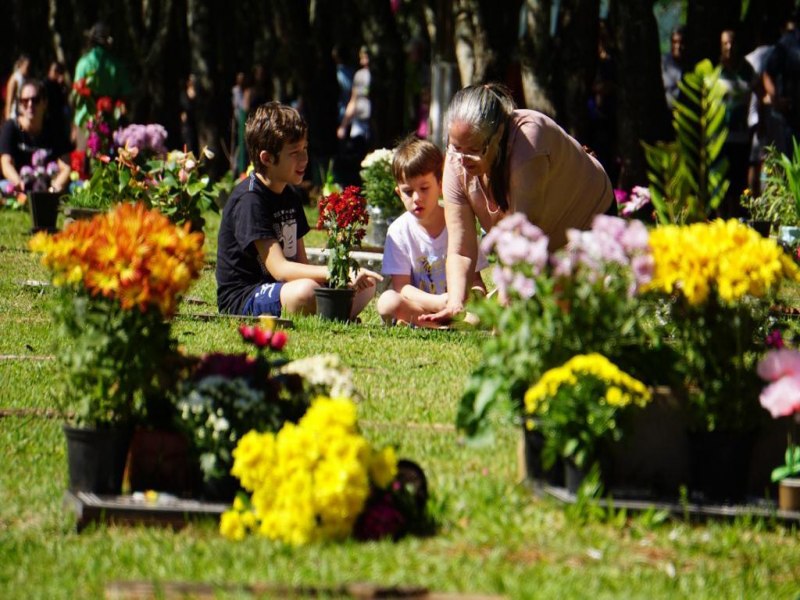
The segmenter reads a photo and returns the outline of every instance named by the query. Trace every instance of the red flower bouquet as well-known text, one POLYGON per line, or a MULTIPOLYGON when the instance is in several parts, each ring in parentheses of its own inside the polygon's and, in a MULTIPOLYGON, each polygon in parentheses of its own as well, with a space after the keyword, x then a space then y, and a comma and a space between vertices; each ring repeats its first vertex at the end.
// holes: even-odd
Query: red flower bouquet
POLYGON ((322 197, 319 203, 319 219, 316 227, 321 230, 326 230, 328 234, 327 247, 329 251, 328 266, 330 275, 329 280, 329 288, 346 288, 350 280, 350 273, 358 268, 357 264, 350 256, 351 249, 364 238, 369 217, 366 208, 366 200, 360 193, 360 189, 355 186, 349 186, 341 194, 335 193, 322 197))

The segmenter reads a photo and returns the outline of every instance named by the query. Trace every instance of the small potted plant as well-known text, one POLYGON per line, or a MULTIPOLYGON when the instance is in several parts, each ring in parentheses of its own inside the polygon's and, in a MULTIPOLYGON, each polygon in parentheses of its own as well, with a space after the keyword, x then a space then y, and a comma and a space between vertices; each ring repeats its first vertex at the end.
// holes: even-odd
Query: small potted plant
POLYGON ((771 475, 772 482, 779 482, 779 507, 785 510, 800 511, 800 446, 797 430, 800 419, 800 352, 794 349, 778 348, 768 352, 758 366, 758 374, 769 383, 762 392, 759 399, 762 406, 769 411, 773 418, 789 418, 789 430, 784 464, 774 469, 771 475))
POLYGON ((587 472, 598 464, 602 455, 609 455, 601 447, 620 441, 625 430, 625 416, 632 408, 647 406, 652 396, 645 385, 624 372, 601 354, 594 353, 586 355, 576 355, 562 365, 549 370, 527 390, 523 399, 526 429, 540 431, 543 441, 541 456, 543 469, 551 469, 557 459, 562 459, 565 466, 565 479, 568 490, 575 493, 587 472))
POLYGON ((65 370, 63 392, 70 423, 63 427, 67 438, 71 490, 119 494, 128 443, 134 424, 146 418, 148 401, 162 396, 173 376, 170 360, 176 356, 176 344, 170 333, 170 320, 182 295, 199 275, 203 262, 202 235, 177 227, 156 211, 148 211, 144 206, 125 203, 91 220, 75 221, 57 235, 37 234, 30 242, 31 249, 40 254, 60 295, 53 314, 60 331, 59 339, 69 342, 58 352, 65 370))
POLYGON ((739 502, 746 495, 750 462, 758 430, 760 412, 756 401, 761 385, 756 370, 757 361, 765 349, 762 332, 783 282, 800 279, 800 270, 774 240, 764 238, 750 227, 733 219, 681 226, 665 225, 651 231, 650 240, 654 261, 653 277, 646 289, 661 300, 661 314, 665 329, 680 359, 676 365, 687 391, 690 463, 689 486, 699 501, 739 502))
POLYGON ((740 203, 747 212, 749 216, 747 223, 757 231, 764 237, 769 237, 772 227, 772 210, 770 199, 765 194, 758 197, 754 197, 750 189, 745 189, 740 199, 740 203))
POLYGON ((45 231, 52 232, 56 230, 59 203, 61 194, 53 191, 52 185, 53 179, 56 179, 60 171, 58 163, 54 161, 47 162, 48 152, 40 149, 34 152, 31 157, 31 165, 26 165, 21 168, 19 174, 24 184, 28 197, 33 227, 32 232, 45 231))
POLYGON ((335 193, 322 197, 319 202, 319 215, 317 228, 327 232, 328 265, 329 277, 327 286, 321 286, 316 289, 317 312, 321 317, 332 320, 347 321, 350 316, 355 290, 350 286, 351 274, 358 270, 358 264, 351 256, 352 249, 365 236, 365 228, 369 221, 365 200, 357 186, 348 186, 341 194, 335 193))
POLYGON ((273 331, 255 326, 242 325, 239 329, 242 339, 256 348, 256 357, 243 353, 225 354, 213 353, 194 359, 188 377, 178 385, 177 407, 179 427, 186 433, 199 465, 202 494, 206 499, 231 501, 238 486, 237 482, 229 475, 233 462, 232 452, 241 437, 251 429, 262 431, 277 431, 287 421, 297 421, 304 413, 308 404, 299 375, 279 375, 274 368, 282 361, 268 358, 268 353, 281 352, 288 338, 283 331, 273 331))
POLYGON ((210 210, 217 212, 220 210, 216 201, 226 186, 230 188, 234 182, 225 180, 215 184, 206 171, 209 161, 214 158, 214 154, 209 148, 203 148, 198 157, 190 151, 186 152, 178 150, 169 152, 165 157, 157 157, 147 161, 143 170, 143 177, 148 187, 147 200, 150 206, 159 210, 173 222, 180 225, 188 222, 194 231, 202 231, 205 223, 203 213, 210 210))
POLYGON ((470 438, 477 440, 491 436, 489 413, 497 406, 511 406, 519 410, 513 417, 520 417, 525 391, 547 371, 562 364, 572 356, 589 352, 600 353, 628 372, 652 385, 666 382, 653 379, 669 372, 668 356, 653 330, 649 306, 642 301, 638 292, 651 279, 652 263, 648 243, 648 229, 639 221, 599 215, 589 231, 570 230, 568 246, 553 252, 548 251, 548 237, 520 213, 503 218, 483 239, 480 248, 495 261, 492 276, 498 291, 495 297, 485 299, 473 306, 481 321, 498 333, 485 341, 481 361, 468 380, 457 414, 457 426, 470 438))
POLYGON ((369 153, 362 161, 360 175, 363 184, 362 188, 367 201, 367 208, 370 218, 370 226, 367 233, 367 243, 373 246, 384 247, 387 230, 392 221, 402 213, 404 209, 400 200, 395 191, 396 185, 392 171, 393 150, 382 148, 369 153))

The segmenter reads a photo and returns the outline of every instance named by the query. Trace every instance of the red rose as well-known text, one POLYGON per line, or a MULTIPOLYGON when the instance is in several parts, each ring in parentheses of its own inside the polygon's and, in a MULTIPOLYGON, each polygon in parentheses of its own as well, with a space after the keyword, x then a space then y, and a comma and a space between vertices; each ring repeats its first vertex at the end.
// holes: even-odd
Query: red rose
POLYGON ((108 113, 112 112, 113 108, 113 100, 107 96, 103 96, 97 100, 96 109, 98 113, 108 113))
POLYGON ((276 351, 281 351, 285 345, 288 339, 288 337, 286 333, 282 331, 276 331, 273 335, 270 344, 270 348, 276 351))

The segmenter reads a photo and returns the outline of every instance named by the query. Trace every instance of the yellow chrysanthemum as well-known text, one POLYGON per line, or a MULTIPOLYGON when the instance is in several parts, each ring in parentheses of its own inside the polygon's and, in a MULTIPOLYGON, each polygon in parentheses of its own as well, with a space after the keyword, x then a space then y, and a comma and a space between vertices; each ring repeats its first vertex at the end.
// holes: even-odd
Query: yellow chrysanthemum
POLYGON ((654 276, 645 289, 671 294, 678 289, 690 305, 701 305, 714 290, 724 304, 733 304, 748 296, 759 298, 775 293, 784 279, 800 281, 800 271, 775 241, 764 238, 752 229, 735 220, 716 220, 710 223, 698 223, 686 226, 667 225, 652 230, 649 238, 654 260, 654 276))
MULTIPOLYGON (((240 517, 246 529, 250 529, 265 537, 297 545, 319 540, 344 538, 349 535, 370 494, 371 484, 386 487, 396 475, 397 461, 393 448, 386 448, 376 452, 356 430, 356 408, 354 403, 346 398, 316 398, 304 416, 297 424, 287 423, 277 434, 250 432, 243 436, 233 453, 234 461, 232 472, 251 493, 252 517, 240 517)), ((225 526, 235 535, 239 535, 238 524, 230 517, 225 526)))
MULTIPOLYGON (((633 403, 642 406, 648 403, 651 398, 650 392, 644 384, 621 370, 601 354, 594 353, 585 355, 577 355, 561 366, 549 370, 533 385, 528 389, 524 397, 525 412, 530 415, 543 414, 547 409, 547 404, 564 387, 577 385, 579 377, 586 375, 594 377, 606 385, 606 393, 602 399, 612 406, 623 407, 633 403)), ((532 420, 527 426, 531 430, 534 425, 532 420)))

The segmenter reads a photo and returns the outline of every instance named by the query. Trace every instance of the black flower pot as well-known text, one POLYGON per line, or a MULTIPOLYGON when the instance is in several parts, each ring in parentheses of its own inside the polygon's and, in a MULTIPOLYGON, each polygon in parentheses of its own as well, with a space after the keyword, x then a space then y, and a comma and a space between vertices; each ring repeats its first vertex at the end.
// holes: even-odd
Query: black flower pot
POLYGON ((545 443, 545 439, 541 432, 537 429, 530 430, 523 426, 522 455, 524 462, 524 474, 527 479, 535 483, 544 483, 555 486, 564 486, 564 480, 565 468, 563 462, 560 458, 556 460, 555 464, 549 468, 545 468, 542 462, 542 453, 545 443))
POLYGON ((724 504, 733 504, 743 502, 747 493, 750 466, 755 438, 753 432, 717 431, 697 431, 689 433, 689 489, 692 500, 703 503, 724 504))
POLYGON ((576 495, 587 475, 586 470, 578 467, 570 460, 564 460, 564 474, 565 486, 568 492, 576 495))
POLYGON ((29 202, 32 221, 32 233, 43 231, 52 232, 56 231, 60 194, 48 192, 32 192, 29 197, 29 202))
POLYGON ((121 492, 124 470, 132 433, 129 428, 107 429, 76 428, 64 425, 63 429, 67 444, 67 456, 69 479, 69 490, 73 492, 87 492, 105 495, 115 495, 121 492))
POLYGON ((315 289, 317 309, 317 313, 322 319, 345 322, 349 320, 352 308, 355 290, 351 288, 339 288, 319 287, 315 289))

